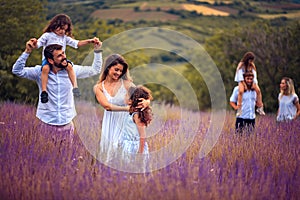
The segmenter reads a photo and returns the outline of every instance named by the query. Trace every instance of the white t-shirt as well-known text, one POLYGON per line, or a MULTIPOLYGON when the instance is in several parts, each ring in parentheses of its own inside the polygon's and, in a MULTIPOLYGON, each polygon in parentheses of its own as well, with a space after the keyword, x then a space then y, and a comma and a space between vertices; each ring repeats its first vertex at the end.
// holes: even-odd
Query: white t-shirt
POLYGON ((53 32, 47 32, 43 34, 42 35, 37 41, 37 48, 39 48, 43 46, 42 57, 42 61, 44 58, 44 49, 49 45, 54 44, 58 44, 62 46, 64 51, 66 50, 66 47, 67 45, 72 47, 74 48, 78 48, 78 44, 79 40, 76 40, 68 36, 64 35, 65 36, 60 36, 56 34, 53 32))
POLYGON ((277 121, 286 121, 291 120, 295 117, 297 112, 297 108, 294 103, 295 102, 299 101, 299 99, 297 95, 296 94, 292 94, 288 96, 279 94, 278 98, 279 104, 279 111, 277 117, 277 121))

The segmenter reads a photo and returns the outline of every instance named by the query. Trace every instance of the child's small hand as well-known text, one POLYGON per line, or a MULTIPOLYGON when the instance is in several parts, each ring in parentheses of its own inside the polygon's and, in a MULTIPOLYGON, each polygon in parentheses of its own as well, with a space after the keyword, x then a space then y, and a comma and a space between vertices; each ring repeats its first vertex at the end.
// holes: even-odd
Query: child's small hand
POLYGON ((100 38, 94 37, 94 39, 93 39, 95 44, 100 45, 101 41, 98 39, 100 38))
POLYGON ((100 44, 100 40, 96 37, 94 37, 94 38, 89 40, 89 43, 91 43, 99 45, 100 44))
POLYGON ((99 39, 95 37, 93 40, 94 45, 94 49, 96 50, 100 50, 101 46, 102 48, 102 43, 99 39))

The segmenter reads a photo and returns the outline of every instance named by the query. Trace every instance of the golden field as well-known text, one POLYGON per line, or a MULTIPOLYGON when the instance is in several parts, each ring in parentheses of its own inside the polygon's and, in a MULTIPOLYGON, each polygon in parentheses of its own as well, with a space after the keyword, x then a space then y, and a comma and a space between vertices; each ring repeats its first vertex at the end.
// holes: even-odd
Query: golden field
POLYGON ((215 9, 205 6, 201 5, 185 4, 182 5, 185 10, 191 11, 195 11, 200 14, 201 12, 203 15, 207 15, 224 16, 229 16, 229 13, 227 12, 225 12, 215 9))

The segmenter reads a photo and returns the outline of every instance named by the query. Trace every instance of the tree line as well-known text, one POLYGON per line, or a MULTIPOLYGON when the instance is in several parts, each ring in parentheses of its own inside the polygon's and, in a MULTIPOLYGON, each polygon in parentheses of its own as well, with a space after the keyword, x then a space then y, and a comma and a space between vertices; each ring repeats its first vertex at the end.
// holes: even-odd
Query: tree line
MULTIPOLYGON (((284 76, 289 76, 294 80, 298 96, 299 95, 300 45, 300 23, 297 21, 287 21, 287 19, 282 18, 274 21, 264 20, 257 19, 247 26, 241 26, 237 25, 232 29, 224 29, 205 39, 204 45, 205 49, 215 62, 220 72, 226 89, 227 98, 228 100, 233 88, 236 84, 234 81, 235 68, 245 52, 250 51, 255 52, 259 84, 261 88, 266 111, 273 112, 277 110, 277 100, 280 79, 284 76)), ((38 37, 42 34, 42 30, 49 19, 47 17, 46 2, 37 0, 29 0, 25 1, 21 0, 10 1, 0 0, 1 4, 0 11, 1 15, 0 24, 2 28, 0 32, 0 43, 1 47, 0 52, 0 101, 11 101, 35 104, 38 98, 38 88, 34 82, 16 77, 11 73, 12 66, 25 47, 25 42, 32 37, 38 37)), ((129 29, 136 28, 137 23, 134 25, 122 22, 116 24, 94 19, 87 19, 83 22, 75 23, 74 34, 77 39, 83 39, 101 35, 101 39, 104 40, 116 34, 129 29)), ((197 96, 199 104, 199 108, 203 110, 209 108, 211 102, 206 83, 199 77, 193 76, 193 70, 188 64, 183 74, 191 84, 197 96)), ((177 101, 172 92, 162 87, 152 86, 154 91, 155 99, 176 104, 177 101)), ((74 63, 81 63, 90 51, 89 47, 77 50, 68 49, 67 54, 74 63)), ((135 52, 136 56, 128 56, 127 60, 130 66, 138 65, 142 63, 150 62, 152 58, 147 57, 147 54, 135 52)), ((32 66, 41 62, 41 49, 33 52, 26 65, 32 66)), ((161 59, 173 59, 174 55, 161 54, 161 59)), ((88 81, 90 85, 97 81, 96 78, 88 81)), ((213 77, 215 72, 209 72, 213 77)), ((88 92, 92 95, 92 90, 88 92)), ((174 59, 178 60, 178 56, 174 59)))

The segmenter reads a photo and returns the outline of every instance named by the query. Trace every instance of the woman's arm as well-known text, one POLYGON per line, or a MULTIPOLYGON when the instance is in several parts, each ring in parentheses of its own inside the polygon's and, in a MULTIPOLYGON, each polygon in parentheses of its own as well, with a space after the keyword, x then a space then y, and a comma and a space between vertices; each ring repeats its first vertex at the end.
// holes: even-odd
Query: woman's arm
POLYGON ((99 103, 105 110, 110 111, 129 111, 129 106, 119 106, 112 104, 108 102, 106 97, 103 92, 102 86, 99 84, 98 84, 94 86, 93 90, 95 94, 96 98, 99 103))
POLYGON ((296 106, 297 110, 296 114, 294 118, 294 119, 298 119, 296 118, 300 116, 300 108, 299 99, 297 99, 299 98, 295 99, 294 104, 296 106))

